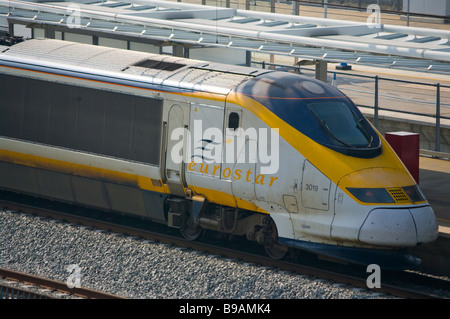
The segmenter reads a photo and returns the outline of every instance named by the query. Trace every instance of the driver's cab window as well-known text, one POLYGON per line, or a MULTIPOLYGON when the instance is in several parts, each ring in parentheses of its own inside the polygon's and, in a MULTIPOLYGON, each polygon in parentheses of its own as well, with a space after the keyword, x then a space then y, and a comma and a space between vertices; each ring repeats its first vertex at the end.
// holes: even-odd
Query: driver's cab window
POLYGON ((240 116, 239 115, 237 112, 232 112, 229 114, 228 123, 228 128, 234 131, 239 127, 240 116))

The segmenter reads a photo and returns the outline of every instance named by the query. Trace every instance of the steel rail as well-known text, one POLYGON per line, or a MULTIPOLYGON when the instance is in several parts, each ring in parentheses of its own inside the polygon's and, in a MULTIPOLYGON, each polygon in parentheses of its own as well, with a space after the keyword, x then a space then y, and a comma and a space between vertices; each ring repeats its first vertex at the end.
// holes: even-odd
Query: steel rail
POLYGON ((307 276, 311 276, 374 291, 374 292, 390 294, 401 298, 422 299, 442 299, 439 296, 385 284, 378 288, 369 289, 365 278, 360 278, 317 268, 286 261, 275 260, 271 258, 255 254, 195 241, 187 241, 183 238, 155 232, 98 220, 92 218, 76 216, 69 213, 54 211, 24 204, 13 203, 2 199, 0 205, 13 210, 24 211, 33 214, 59 220, 64 220, 71 223, 82 223, 83 225, 118 233, 126 234, 135 237, 159 242, 197 251, 203 251, 213 255, 217 255, 260 265, 284 270, 307 276))
POLYGON ((9 299, 55 299, 55 298, 43 293, 39 292, 35 292, 25 289, 13 286, 0 282, 0 300, 9 299))
POLYGON ((56 290, 62 292, 72 295, 83 297, 89 299, 128 299, 123 297, 82 287, 78 288, 77 287, 69 288, 67 285, 67 283, 54 280, 48 279, 33 275, 11 270, 2 268, 0 268, 0 277, 20 282, 30 283, 30 284, 38 286, 56 290))

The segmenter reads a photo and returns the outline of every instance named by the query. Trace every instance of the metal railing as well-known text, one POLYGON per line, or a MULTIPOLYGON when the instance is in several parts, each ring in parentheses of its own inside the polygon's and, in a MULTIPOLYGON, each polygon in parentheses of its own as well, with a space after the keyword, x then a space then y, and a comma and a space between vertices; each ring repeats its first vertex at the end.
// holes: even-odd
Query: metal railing
MULTIPOLYGON (((388 111, 400 114, 406 114, 426 117, 434 120, 435 132, 435 147, 434 151, 441 152, 441 120, 449 120, 450 117, 442 114, 442 107, 449 107, 447 113, 450 115, 450 90, 446 97, 445 103, 442 102, 442 88, 450 89, 449 85, 444 85, 440 83, 430 83, 397 79, 370 75, 358 74, 346 71, 327 71, 328 75, 328 82, 337 87, 348 95, 355 103, 359 107, 373 109, 373 125, 378 128, 379 115, 379 111, 388 111), (412 98, 396 95, 401 85, 405 88, 417 92, 421 87, 425 88, 425 94, 422 94, 424 100, 420 100, 412 98), (350 79, 343 83, 333 83, 334 75, 340 75, 350 79), (392 101, 396 102, 397 108, 381 106, 384 104, 392 103, 392 101), (364 79, 358 83, 352 82, 351 78, 364 79), (383 86, 380 85, 382 81, 388 83, 383 86), (384 103, 380 103, 380 99, 384 99, 384 103), (428 93, 430 87, 434 89, 428 93), (398 85, 392 85, 393 82, 398 85)), ((294 72, 314 77, 314 70, 303 67, 264 62, 252 61, 252 65, 268 68, 294 72)), ((409 95, 410 92, 403 92, 409 95)), ((339 82, 336 77, 335 82, 339 82)))

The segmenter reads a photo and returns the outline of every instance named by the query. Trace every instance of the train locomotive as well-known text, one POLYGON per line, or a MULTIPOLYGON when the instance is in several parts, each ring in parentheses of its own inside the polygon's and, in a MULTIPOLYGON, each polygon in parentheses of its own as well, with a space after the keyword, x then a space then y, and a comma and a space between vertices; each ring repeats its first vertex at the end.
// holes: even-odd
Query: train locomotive
POLYGON ((384 268, 401 269, 417 266, 420 261, 408 253, 409 248, 436 240, 438 233, 435 215, 419 187, 386 141, 342 92, 327 84, 298 74, 215 63, 49 39, 32 39, 7 47, 0 47, 0 189, 141 217, 178 228, 187 240, 196 240, 205 229, 231 235, 244 236, 261 244, 272 258, 283 258, 290 249, 308 250, 335 259, 358 264, 377 264, 384 268))

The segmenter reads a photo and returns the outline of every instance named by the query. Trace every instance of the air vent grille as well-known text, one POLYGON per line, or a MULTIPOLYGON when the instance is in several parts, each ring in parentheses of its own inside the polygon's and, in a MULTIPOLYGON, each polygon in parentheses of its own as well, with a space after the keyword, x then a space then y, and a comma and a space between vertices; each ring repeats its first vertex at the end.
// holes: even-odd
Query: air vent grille
POLYGON ((142 61, 135 64, 133 65, 136 66, 146 68, 163 70, 168 71, 174 71, 187 65, 184 64, 161 61, 149 59, 147 59, 142 61))
POLYGON ((404 192, 402 188, 398 187, 394 187, 396 188, 388 188, 388 190, 389 192, 396 202, 410 202, 410 200, 406 193, 404 192))

